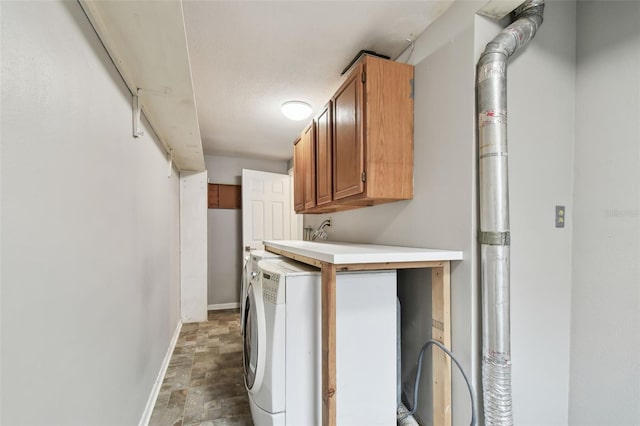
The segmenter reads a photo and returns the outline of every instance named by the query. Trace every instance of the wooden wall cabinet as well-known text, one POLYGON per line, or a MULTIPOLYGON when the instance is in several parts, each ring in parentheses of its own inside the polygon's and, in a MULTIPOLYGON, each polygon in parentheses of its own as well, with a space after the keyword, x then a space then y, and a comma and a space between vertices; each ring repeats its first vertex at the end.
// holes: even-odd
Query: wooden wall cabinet
POLYGON ((237 185, 219 184, 210 184, 208 186, 208 208, 231 209, 241 209, 241 186, 237 185))
POLYGON ((356 65, 333 97, 333 199, 341 204, 369 205, 413 198, 413 85, 414 73, 413 66, 366 55, 356 65))
POLYGON ((354 66, 341 86, 328 104, 294 144, 294 190, 295 210, 299 213, 325 213, 413 198, 413 66, 365 55, 354 66))

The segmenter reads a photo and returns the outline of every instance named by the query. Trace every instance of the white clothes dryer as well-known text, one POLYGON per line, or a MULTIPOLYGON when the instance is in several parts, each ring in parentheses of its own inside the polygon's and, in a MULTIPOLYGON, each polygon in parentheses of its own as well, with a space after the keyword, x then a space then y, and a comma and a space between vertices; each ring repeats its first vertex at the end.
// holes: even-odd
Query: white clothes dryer
MULTIPOLYGON (((258 263, 260 272, 250 284, 245 308, 244 349, 245 384, 249 393, 250 407, 255 426, 312 426, 321 424, 322 361, 321 338, 321 277, 318 269, 285 258, 264 260, 258 263)), ((396 271, 339 272, 336 277, 336 316, 337 424, 344 426, 387 426, 396 423, 396 271)))
MULTIPOLYGON (((258 275, 258 263, 260 260, 274 258, 281 258, 282 256, 265 250, 257 249, 252 249, 245 257, 243 260, 243 266, 240 290, 240 303, 241 313, 245 312, 244 311, 248 287, 251 280, 258 275)), ((241 331, 244 326, 244 315, 241 315, 241 331)))
POLYGON ((319 394, 321 387, 321 370, 317 367, 321 364, 320 327, 320 274, 318 269, 286 259, 271 259, 258 262, 260 273, 250 283, 245 306, 244 349, 245 384, 249 394, 250 408, 255 426, 314 425, 321 423, 321 399, 319 394))

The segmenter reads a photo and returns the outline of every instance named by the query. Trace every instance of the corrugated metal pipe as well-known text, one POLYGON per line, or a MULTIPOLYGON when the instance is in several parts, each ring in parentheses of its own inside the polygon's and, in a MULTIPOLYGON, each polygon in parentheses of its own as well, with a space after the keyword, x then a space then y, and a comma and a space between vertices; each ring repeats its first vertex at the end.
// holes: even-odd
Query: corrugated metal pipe
POLYGON ((512 13, 514 21, 487 45, 477 64, 477 107, 478 115, 480 222, 482 308, 482 377, 485 425, 513 425, 511 394, 510 313, 509 277, 510 259, 510 238, 508 193, 506 64, 509 58, 532 40, 543 20, 544 0, 530 0, 525 2, 512 13))

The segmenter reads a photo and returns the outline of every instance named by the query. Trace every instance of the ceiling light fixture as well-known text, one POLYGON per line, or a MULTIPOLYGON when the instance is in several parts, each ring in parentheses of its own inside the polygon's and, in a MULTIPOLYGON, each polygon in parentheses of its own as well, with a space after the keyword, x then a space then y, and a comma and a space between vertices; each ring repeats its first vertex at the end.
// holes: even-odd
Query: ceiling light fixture
POLYGON ((281 110, 284 115, 291 120, 299 121, 307 118, 311 115, 312 111, 311 107, 308 103, 301 101, 287 101, 281 105, 281 110))

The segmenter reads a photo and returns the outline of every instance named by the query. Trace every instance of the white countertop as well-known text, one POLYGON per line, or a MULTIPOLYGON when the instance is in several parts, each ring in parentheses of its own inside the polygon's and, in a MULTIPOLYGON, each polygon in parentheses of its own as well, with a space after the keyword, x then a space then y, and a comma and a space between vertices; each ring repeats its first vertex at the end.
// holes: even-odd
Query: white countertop
POLYGON ((438 261, 463 260, 463 251, 457 251, 423 248, 350 243, 338 242, 324 242, 293 240, 265 240, 264 245, 295 254, 338 265, 344 264, 402 262, 438 261))

